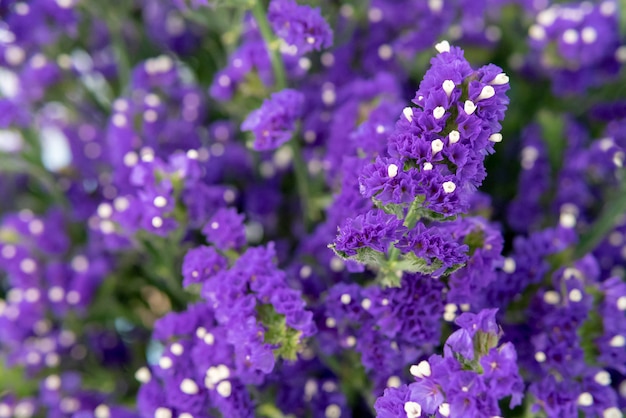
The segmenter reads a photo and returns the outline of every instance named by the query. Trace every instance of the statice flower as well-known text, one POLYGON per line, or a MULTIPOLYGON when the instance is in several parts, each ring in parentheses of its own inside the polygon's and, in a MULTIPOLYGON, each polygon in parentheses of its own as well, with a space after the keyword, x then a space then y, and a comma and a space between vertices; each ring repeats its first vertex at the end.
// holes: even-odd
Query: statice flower
POLYGON ((390 244, 399 238, 402 233, 402 222, 393 215, 388 214, 380 210, 372 210, 353 219, 346 220, 344 224, 338 228, 339 234, 335 244, 335 250, 347 256, 356 255, 359 249, 370 249, 382 253, 386 252, 390 244))
POLYGON ((287 45, 288 50, 294 49, 295 53, 292 55, 302 55, 314 50, 319 50, 330 47, 333 41, 333 33, 328 24, 321 15, 319 8, 315 8, 305 5, 298 5, 295 0, 271 0, 268 12, 268 19, 274 31, 287 45))
POLYGON ((262 107, 250 113, 243 123, 241 129, 245 131, 251 131, 254 136, 253 148, 257 150, 270 150, 275 149, 291 139, 294 134, 295 127, 296 122, 302 115, 304 104, 304 96, 295 90, 288 89, 273 94, 270 99, 264 101, 262 107))
POLYGON ((517 355, 514 346, 510 343, 500 343, 501 332, 495 320, 496 310, 483 310, 477 314, 465 313, 458 317, 456 322, 461 328, 449 336, 444 346, 444 356, 434 355, 410 367, 410 373, 415 377, 416 382, 396 388, 386 389, 382 397, 376 399, 375 408, 381 416, 403 416, 391 415, 392 411, 404 411, 407 417, 415 418, 427 415, 434 415, 444 417, 470 416, 475 417, 486 417, 499 416, 501 412, 498 403, 500 399, 511 396, 510 404, 512 407, 521 403, 523 385, 516 362, 517 355))
POLYGON ((593 5, 577 3, 555 4, 537 13, 535 24, 529 27, 529 44, 553 82, 552 88, 556 94, 580 93, 591 87, 604 83, 612 78, 620 70, 615 54, 619 44, 618 3, 612 0, 605 0, 593 5))

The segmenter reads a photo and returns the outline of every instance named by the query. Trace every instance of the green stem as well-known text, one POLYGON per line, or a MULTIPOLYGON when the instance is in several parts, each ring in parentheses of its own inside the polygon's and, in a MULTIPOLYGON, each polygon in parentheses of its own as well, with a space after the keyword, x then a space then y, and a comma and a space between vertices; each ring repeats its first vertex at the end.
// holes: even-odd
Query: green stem
POLYGON ((309 185, 307 169, 306 163, 303 158, 299 141, 299 138, 296 134, 289 142, 293 155, 293 167, 295 175, 298 192, 302 203, 302 208, 304 215, 305 225, 308 231, 310 228, 312 223, 318 219, 318 213, 311 197, 311 191, 309 185))
POLYGON ((287 87, 287 79, 284 64, 278 48, 278 43, 274 35, 267 18, 264 4, 261 0, 257 0, 252 9, 252 13, 257 24, 262 37, 266 45, 275 77, 275 86, 277 90, 281 90, 287 87))
POLYGON ((574 259, 578 259, 595 249, 600 242, 604 239, 626 213, 626 176, 621 175, 621 186, 615 194, 616 198, 608 202, 604 208, 598 219, 581 238, 579 243, 574 252, 574 259))
MULTIPOLYGON (((273 70, 275 81, 275 86, 277 90, 284 90, 287 86, 287 80, 284 63, 280 52, 278 48, 278 42, 273 33, 266 15, 266 9, 262 0, 257 0, 252 9, 252 13, 256 21, 267 48, 273 70)), ((293 154, 293 168, 304 215, 306 228, 310 229, 312 223, 318 219, 318 214, 312 199, 306 163, 302 155, 301 146, 298 135, 296 135, 289 141, 293 154)))

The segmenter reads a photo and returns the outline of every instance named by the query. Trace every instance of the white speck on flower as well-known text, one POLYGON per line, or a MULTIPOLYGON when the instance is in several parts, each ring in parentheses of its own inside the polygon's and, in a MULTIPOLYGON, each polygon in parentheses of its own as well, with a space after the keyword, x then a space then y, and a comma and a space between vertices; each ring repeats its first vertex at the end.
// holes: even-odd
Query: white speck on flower
POLYGON ((333 54, 329 52, 326 52, 321 55, 320 60, 321 62, 324 67, 330 67, 334 65, 334 63, 335 59, 333 54))
POLYGON ((327 319, 326 317, 325 323, 326 327, 330 328, 334 328, 336 325, 336 321, 334 318, 330 317, 328 317, 327 319))
POLYGON ((621 45, 623 46, 618 47, 615 52, 615 58, 618 62, 622 63, 626 62, 626 45, 621 45))
POLYGON ((404 403, 404 409, 406 413, 407 418, 417 418, 421 417, 422 413, 422 410, 421 405, 415 402, 411 401, 404 403))
POLYGON ((542 363, 546 361, 547 358, 544 352, 540 351, 539 351, 535 353, 535 359, 538 363, 542 363))
POLYGON ((35 288, 28 288, 24 293, 24 299, 25 301, 30 303, 34 303, 38 301, 41 295, 39 289, 35 288))
POLYGON ((620 167, 622 167, 623 166, 624 158, 625 157, 624 152, 620 151, 618 151, 613 155, 613 159, 612 160, 615 166, 620 167))
POLYGON ((571 228, 575 227, 576 223, 576 216, 570 213, 561 213, 560 215, 559 224, 564 227, 567 228, 571 228))
POLYGON ((457 130, 453 130, 448 134, 449 143, 454 144, 459 142, 460 138, 460 134, 457 130))
POLYGON ((536 24, 533 24, 529 29, 529 34, 530 38, 535 39, 533 40, 541 41, 545 39, 546 35, 545 29, 541 26, 536 24))
POLYGON ((125 166, 130 167, 136 165, 139 159, 138 155, 135 152, 131 151, 124 155, 123 160, 125 166))
POLYGON ((46 378, 44 383, 46 388, 50 390, 55 391, 59 389, 61 385, 61 380, 59 376, 55 374, 51 375, 46 378))
POLYGON ((591 406, 593 403, 593 398, 591 394, 587 392, 585 392, 580 394, 578 398, 577 403, 582 406, 591 406))
POLYGON ((307 71, 311 68, 312 64, 310 59, 306 57, 303 57, 299 59, 298 63, 299 67, 305 71, 307 71))
POLYGON ((378 49, 378 55, 381 59, 385 61, 390 59, 393 55, 393 50, 391 46, 387 44, 382 44, 378 49))
POLYGON ((134 376, 136 380, 142 383, 146 383, 150 381, 151 377, 151 373, 147 367, 141 367, 136 371, 134 376))
POLYGON ((456 185, 454 182, 450 181, 445 181, 442 186, 445 193, 450 194, 448 193, 453 193, 456 189, 456 185))
POLYGON ((60 406, 60 408, 63 412, 68 413, 72 413, 77 411, 80 407, 80 403, 78 399, 71 397, 68 397, 61 399, 60 406))
POLYGON ((97 213, 100 218, 105 219, 109 218, 112 214, 113 213, 113 209, 111 205, 108 203, 104 202, 99 205, 97 209, 97 213))
POLYGON ((563 33, 562 37, 563 41, 567 44, 574 44, 578 42, 579 37, 579 33, 574 29, 568 29, 563 33))
POLYGON ((7 259, 11 259, 16 255, 17 251, 15 246, 10 244, 8 244, 3 247, 2 248, 1 252, 0 252, 3 258, 7 259))
POLYGON ((569 293, 569 300, 573 302, 579 302, 581 301, 583 297, 582 292, 578 289, 572 289, 569 293))
POLYGON ((207 333, 203 338, 204 343, 208 345, 213 345, 214 343, 214 335, 211 333, 207 333))
POLYGON ((11 65, 16 66, 22 63, 25 57, 25 53, 23 49, 15 45, 11 45, 6 48, 4 54, 5 60, 11 65))
POLYGON ((622 418, 623 416, 622 412, 616 407, 611 407, 609 408, 604 410, 603 413, 603 418, 622 418))
POLYGON ((376 128, 376 133, 381 134, 385 132, 385 127, 382 125, 377 125, 376 128))
POLYGON ((600 370, 594 377, 594 381, 600 385, 605 386, 607 386, 611 384, 611 378, 610 374, 606 371, 604 370, 600 370))
POLYGON ((218 84, 222 87, 229 87, 231 83, 231 81, 230 77, 224 74, 218 78, 218 84))
POLYGON ((335 256, 331 259, 330 263, 330 267, 332 271, 337 272, 343 271, 345 265, 344 261, 340 258, 335 256))
POLYGON ((446 80, 442 83, 442 87, 447 96, 449 97, 452 95, 451 94, 455 88, 455 83, 451 80, 446 80))
POLYGON ((440 139, 436 139, 431 142, 431 145, 432 155, 438 154, 437 153, 442 151, 444 147, 444 143, 440 139))
POLYGON ((170 348, 170 350, 174 355, 178 356, 182 355, 184 351, 184 347, 179 343, 173 343, 170 348))
POLYGON ((353 336, 348 336, 345 341, 347 347, 353 347, 355 346, 357 341, 355 337, 353 336))
POLYGON ((422 378, 431 376, 431 367, 429 363, 429 362, 424 360, 420 362, 420 363, 416 365, 412 365, 410 368, 410 374, 416 377, 421 379, 422 378))
POLYGON ((444 417, 449 417, 450 415, 450 406, 449 404, 444 402, 438 408, 438 412, 444 417))
POLYGON ((232 390, 232 386, 230 382, 231 381, 223 381, 218 384, 216 389, 219 395, 225 398, 228 398, 231 394, 232 390))
POLYGON ((495 90, 492 86, 488 85, 487 85, 482 88, 481 92, 477 98, 476 101, 485 100, 491 98, 496 95, 495 94, 495 90))
POLYGON ((503 138, 501 133, 495 133, 491 135, 490 134, 489 141, 496 143, 497 143, 501 142, 503 138))
POLYGON ((412 122, 413 118, 413 111, 411 107, 405 107, 403 110, 403 114, 406 119, 410 122, 412 122))
POLYGON ((626 296, 622 296, 617 300, 616 304, 618 309, 622 311, 626 311, 626 296))
POLYGON ((435 45, 435 49, 440 53, 449 52, 450 50, 450 45, 448 41, 446 40, 440 42, 435 45))
POLYGON ((585 27, 581 32, 581 37, 583 42, 587 44, 591 44, 594 43, 597 39, 597 31, 592 27, 585 27))
POLYGON ((503 85, 509 83, 509 77, 504 73, 499 73, 494 79, 489 82, 489 84, 494 85, 503 85))
POLYGON ((20 270, 25 273, 28 274, 34 273, 37 268, 37 264, 34 260, 29 258, 24 258, 20 263, 20 270))
POLYGON ((386 386, 390 388, 396 388, 400 386, 401 385, 401 381, 399 377, 397 376, 390 376, 387 381, 386 386))
POLYGON ((318 383, 313 379, 308 379, 305 384, 304 389, 304 399, 307 403, 308 402, 318 393, 318 383))
POLYGON ((388 164, 387 171, 388 177, 393 178, 397 176, 399 168, 398 167, 396 164, 390 164, 389 166, 388 164))
POLYGON ((154 228, 158 228, 162 227, 163 223, 163 219, 160 217, 156 216, 152 218, 151 223, 154 228))
POLYGON ((433 117, 437 120, 441 119, 445 114, 445 108, 441 106, 437 106, 433 111, 433 117))
POLYGON ((107 405, 101 404, 94 409, 94 414, 95 418, 110 418, 110 409, 107 405))
POLYGON ((325 418, 337 418, 341 417, 341 408, 336 404, 331 404, 326 407, 325 412, 325 418))
POLYGON ((326 83, 322 93, 322 102, 327 106, 331 106, 335 103, 336 99, 336 94, 334 89, 334 85, 331 83, 326 83))
POLYGON ((350 303, 351 301, 352 300, 350 295, 348 294, 342 294, 340 299, 342 303, 342 304, 346 304, 346 305, 350 303))
POLYGON ((616 2, 611 0, 605 0, 600 6, 600 13, 605 16, 610 16, 614 14, 616 10, 616 2))
POLYGON ((433 169, 433 167, 432 163, 428 162, 425 162, 423 165, 423 170, 425 171, 429 171, 433 169))
POLYGON ((438 13, 442 11, 443 5, 443 0, 428 0, 428 6, 430 10, 434 13, 438 13))
POLYGON ((366 310, 370 309, 370 308, 372 304, 371 300, 367 298, 364 298, 361 303, 361 307, 366 310))
POLYGON ((616 335, 610 340, 609 345, 614 348, 618 348, 623 347, 626 345, 626 338, 622 335, 616 335))
POLYGON ((375 7, 368 10, 368 18, 370 22, 375 23, 381 21, 383 17, 383 13, 381 9, 375 7))
POLYGON ((161 357, 158 363, 160 368, 166 370, 172 367, 173 363, 171 358, 167 357, 161 357))
POLYGON ((127 125, 127 119, 125 115, 120 113, 117 113, 113 115, 112 120, 112 124, 117 127, 119 128, 123 127, 127 125))
POLYGON ((180 384, 180 390, 184 393, 190 395, 194 395, 198 393, 199 391, 198 385, 192 380, 188 378, 184 378, 180 384))
POLYGON ((516 263, 514 259, 510 257, 508 257, 504 259, 503 271, 507 273, 513 273, 516 269, 516 263))
POLYGON ((59 302, 63 300, 65 296, 65 292, 63 288, 59 286, 52 286, 48 291, 48 299, 52 302, 59 302))
POLYGON ((549 290, 544 293, 543 298, 544 302, 550 305, 555 305, 559 303, 560 303, 561 298, 559 293, 553 290, 549 290))
POLYGON ((476 105, 472 101, 468 100, 466 100, 464 104, 464 110, 467 115, 470 115, 474 113, 476 109, 476 105))
POLYGON ((305 265, 301 267, 299 274, 302 279, 306 279, 310 277, 312 273, 312 269, 311 266, 307 265, 305 265))
POLYGON ((155 207, 162 208, 166 206, 167 204, 167 199, 163 196, 158 196, 154 198, 153 203, 155 207))
POLYGON ((67 293, 66 298, 67 303, 71 305, 75 305, 79 303, 81 299, 80 293, 76 290, 72 290, 67 293))
POLYGON ((172 411, 169 409, 164 407, 160 407, 155 410, 154 418, 172 418, 172 411))

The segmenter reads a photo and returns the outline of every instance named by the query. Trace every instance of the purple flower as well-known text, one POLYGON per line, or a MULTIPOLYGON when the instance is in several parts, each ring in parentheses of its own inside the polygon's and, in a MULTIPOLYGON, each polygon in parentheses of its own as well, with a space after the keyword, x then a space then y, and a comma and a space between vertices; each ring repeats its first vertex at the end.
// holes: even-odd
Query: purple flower
POLYGON ((363 215, 360 215, 353 219, 347 219, 343 225, 338 228, 338 235, 335 241, 335 249, 340 252, 344 253, 348 256, 356 255, 358 250, 368 248, 379 252, 384 253, 388 250, 389 244, 399 239, 403 222, 394 215, 388 214, 381 210, 372 210, 363 215))
POLYGON ((202 231, 208 242, 213 243, 218 248, 223 251, 231 249, 239 249, 244 246, 246 242, 244 225, 243 224, 244 216, 237 213, 236 209, 230 208, 220 208, 211 218, 204 227, 202 231))
POLYGON ((304 5, 298 5, 295 0, 272 0, 269 5, 268 18, 274 31, 286 44, 295 48, 295 54, 299 55, 303 55, 313 50, 319 50, 332 46, 333 34, 328 24, 321 15, 319 8, 314 8, 304 5))
POLYGON ((258 109, 249 114, 245 121, 241 124, 241 129, 245 131, 253 131, 254 137, 253 148, 257 150, 270 150, 275 149, 291 139, 294 133, 296 120, 302 116, 304 101, 304 96, 300 93, 294 90, 287 89, 280 92, 272 94, 271 98, 264 101, 260 109, 258 109))

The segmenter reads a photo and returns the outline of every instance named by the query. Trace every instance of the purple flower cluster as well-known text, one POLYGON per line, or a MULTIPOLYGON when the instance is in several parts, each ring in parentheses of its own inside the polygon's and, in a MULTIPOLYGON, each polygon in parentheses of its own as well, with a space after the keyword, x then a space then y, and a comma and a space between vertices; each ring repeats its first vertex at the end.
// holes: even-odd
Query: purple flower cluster
POLYGON ((366 2, 275 0, 132 0, 115 3, 68 0, 0 1, 0 363, 0 418, 49 416, 57 418, 362 417, 417 418, 538 416, 620 418, 626 410, 626 102, 624 98, 626 43, 618 0, 552 2, 533 0, 373 0, 366 2))
POLYGON ((488 418, 502 414, 497 401, 511 395, 510 406, 521 404, 523 385, 516 362, 517 354, 511 343, 499 344, 500 331, 495 319, 496 310, 483 310, 476 314, 466 313, 458 317, 456 322, 461 328, 450 335, 444 344, 444 356, 434 355, 410 367, 410 373, 416 378, 414 383, 386 389, 382 397, 378 398, 375 404, 378 418, 393 418, 403 416, 414 418, 425 416, 448 417, 467 416, 488 418))

